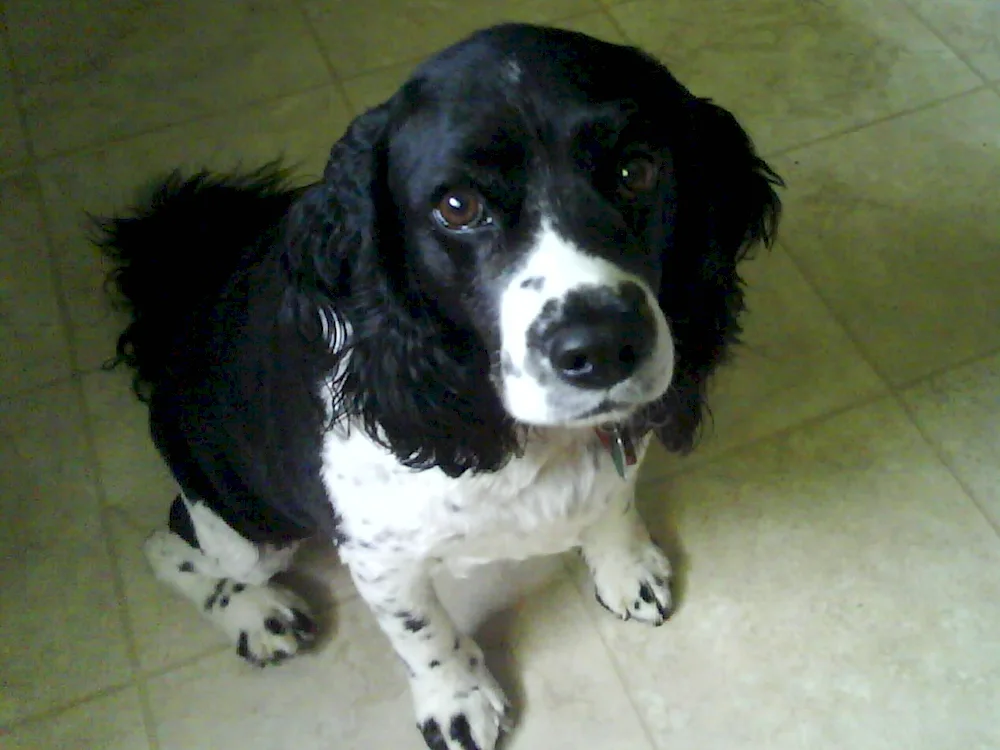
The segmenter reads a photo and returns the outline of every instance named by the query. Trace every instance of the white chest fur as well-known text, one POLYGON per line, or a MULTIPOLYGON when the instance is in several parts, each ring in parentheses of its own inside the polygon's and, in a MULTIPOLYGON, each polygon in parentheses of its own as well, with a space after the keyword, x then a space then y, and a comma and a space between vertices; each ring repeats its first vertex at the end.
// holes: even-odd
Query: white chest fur
MULTIPOLYGON (((439 470, 415 471, 400 465, 393 456, 356 429, 347 434, 337 429, 326 434, 323 451, 323 481, 341 519, 341 528, 353 544, 370 549, 376 548, 388 556, 440 560, 458 574, 470 566, 497 560, 518 559, 564 551, 578 545, 581 530, 592 523, 611 500, 633 492, 637 466, 629 468, 624 480, 617 474, 609 454, 592 430, 547 430, 532 434, 523 456, 513 459, 498 472, 451 478, 439 470)), ((640 463, 648 441, 637 446, 640 463)))

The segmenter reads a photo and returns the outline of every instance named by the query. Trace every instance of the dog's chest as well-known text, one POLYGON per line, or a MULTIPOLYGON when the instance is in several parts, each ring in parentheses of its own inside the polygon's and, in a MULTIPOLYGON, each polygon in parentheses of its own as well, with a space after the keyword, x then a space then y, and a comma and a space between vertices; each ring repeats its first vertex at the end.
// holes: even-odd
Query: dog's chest
POLYGON ((425 558, 440 558, 454 568, 503 559, 518 559, 563 551, 578 544, 582 530, 595 521, 611 499, 633 491, 635 467, 630 468, 625 480, 617 474, 610 456, 593 432, 585 431, 569 432, 529 439, 524 455, 494 473, 450 478, 438 470, 416 471, 404 467, 357 429, 348 438, 331 432, 324 441, 323 479, 341 520, 341 528, 352 542, 368 548, 382 548, 387 554, 425 558))

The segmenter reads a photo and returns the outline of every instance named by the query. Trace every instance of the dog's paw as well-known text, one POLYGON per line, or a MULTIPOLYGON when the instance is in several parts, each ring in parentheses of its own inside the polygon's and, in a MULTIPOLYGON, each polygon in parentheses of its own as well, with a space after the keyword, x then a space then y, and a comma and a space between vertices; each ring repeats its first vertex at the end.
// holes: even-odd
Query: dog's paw
POLYGON ((289 590, 273 583, 258 586, 234 582, 229 579, 221 579, 213 599, 206 601, 206 612, 210 618, 217 621, 235 642, 238 655, 252 665, 261 667, 281 662, 293 656, 313 642, 317 629, 308 607, 298 596, 289 590))
POLYGON ((650 542, 637 551, 603 558, 598 566, 591 569, 596 591, 597 602, 622 620, 634 620, 655 626, 661 625, 672 613, 671 568, 669 561, 660 549, 650 542))
POLYGON ((472 642, 464 642, 449 660, 413 678, 412 688, 418 726, 428 747, 432 750, 493 750, 501 734, 510 728, 508 713, 509 708, 505 695, 486 667, 480 650, 472 642))

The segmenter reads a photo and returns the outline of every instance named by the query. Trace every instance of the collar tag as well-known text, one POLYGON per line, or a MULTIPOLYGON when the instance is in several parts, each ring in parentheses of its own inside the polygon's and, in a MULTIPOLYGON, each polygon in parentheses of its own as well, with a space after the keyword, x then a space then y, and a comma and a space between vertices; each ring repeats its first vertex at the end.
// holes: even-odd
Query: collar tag
POLYGON ((616 470, 620 477, 624 480, 626 466, 634 466, 637 462, 635 447, 628 429, 619 426, 615 426, 609 429, 598 428, 595 430, 602 444, 609 452, 616 470))

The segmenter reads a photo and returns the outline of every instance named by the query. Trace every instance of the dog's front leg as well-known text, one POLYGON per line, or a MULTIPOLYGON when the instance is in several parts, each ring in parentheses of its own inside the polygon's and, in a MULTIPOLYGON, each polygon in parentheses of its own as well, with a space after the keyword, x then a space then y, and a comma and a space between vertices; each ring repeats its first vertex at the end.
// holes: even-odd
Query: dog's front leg
POLYGON ((593 578, 598 602, 623 620, 634 620, 657 626, 663 623, 671 612, 671 567, 668 559, 650 538, 645 525, 634 506, 634 487, 630 484, 622 486, 621 491, 609 504, 606 510, 596 522, 585 530, 583 537, 582 552, 593 578))
POLYGON ((504 694, 486 667, 481 650, 473 640, 458 631, 435 594, 425 561, 399 558, 387 559, 383 552, 356 547, 342 551, 342 557, 349 567, 359 593, 369 606, 408 672, 418 725, 428 746, 434 750, 492 750, 506 725, 507 703, 504 694))

